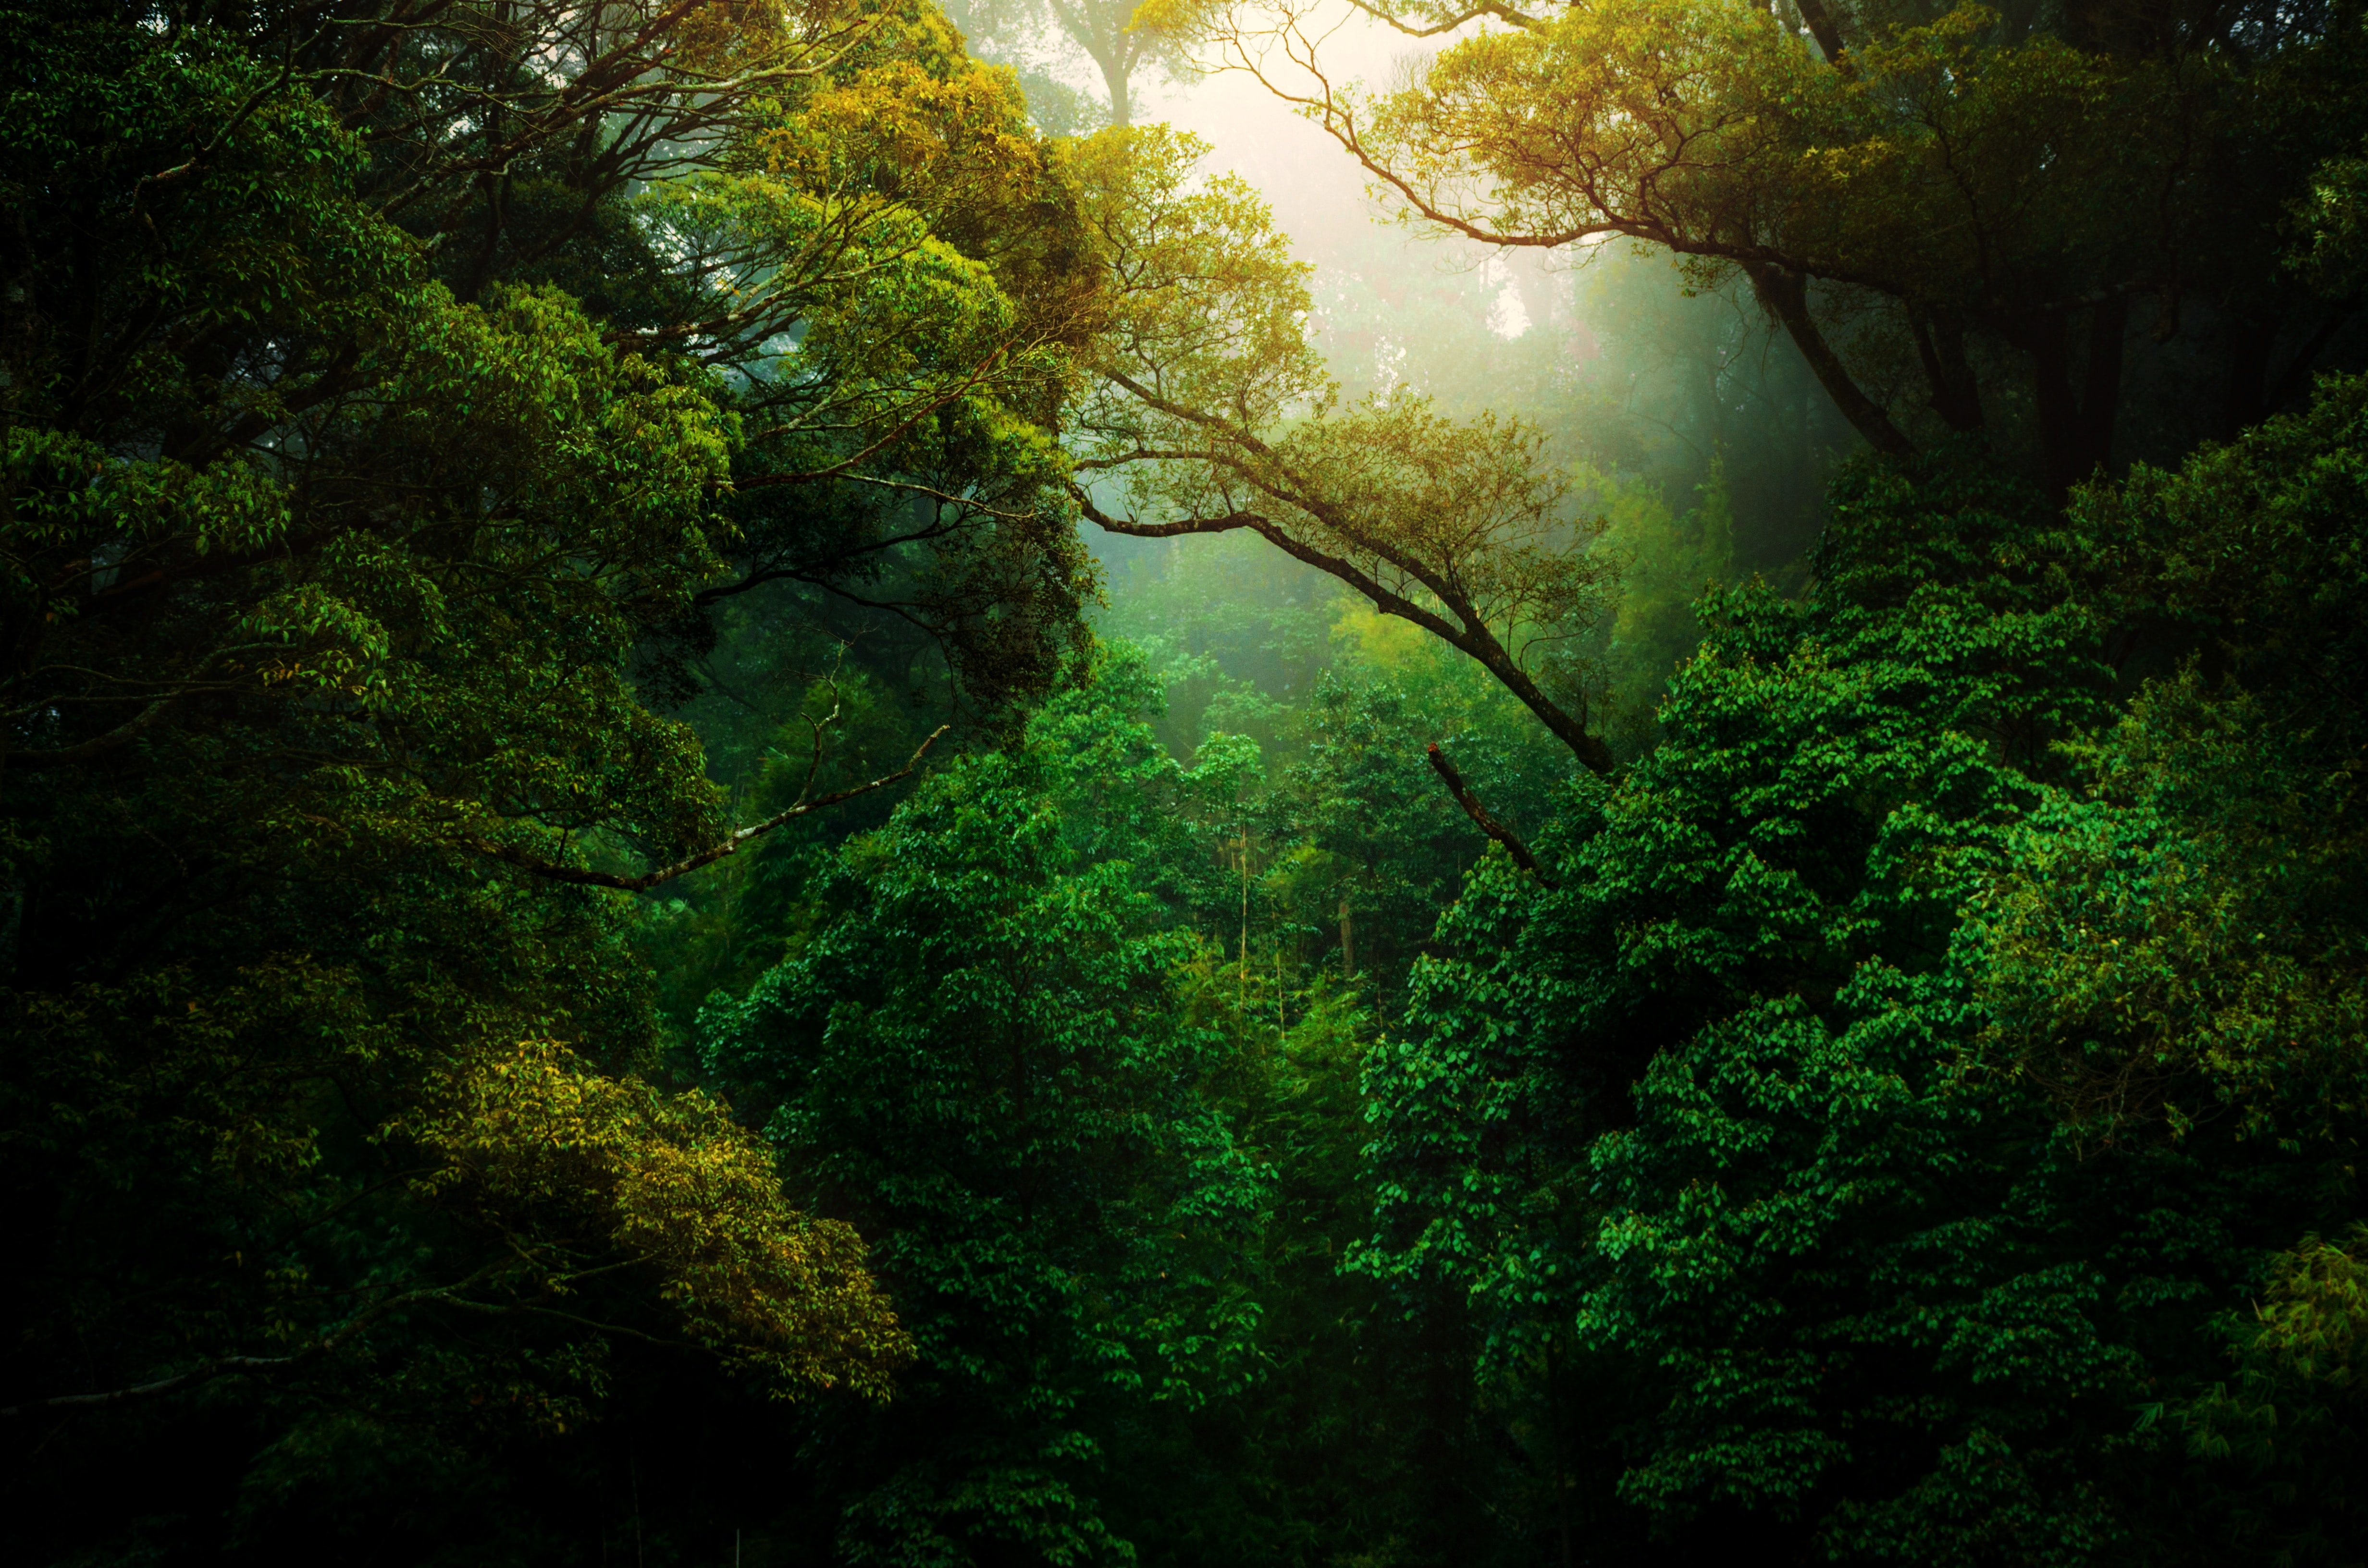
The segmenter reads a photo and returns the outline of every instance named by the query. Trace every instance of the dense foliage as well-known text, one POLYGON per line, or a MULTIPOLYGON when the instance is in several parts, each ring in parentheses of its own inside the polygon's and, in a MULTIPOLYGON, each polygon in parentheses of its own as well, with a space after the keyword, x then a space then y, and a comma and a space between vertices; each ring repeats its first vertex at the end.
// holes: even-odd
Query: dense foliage
MULTIPOLYGON (((1965 6, 1606 0, 1538 18, 1505 6, 1378 100, 1325 81, 1311 17, 1292 6, 973 6, 973 28, 1063 29, 1101 64, 1111 106, 980 60, 928 0, 0 5, 0 1176, 17 1222, 0 1374, 9 1558, 40 1563, 1449 1564, 1771 1561, 1964 1567, 2368 1560, 2368 1222, 2357 1167, 2368 1097, 2368 377, 2359 369, 2365 22, 2356 6, 1965 6), (1362 240, 1315 261, 1189 135, 1129 123, 1128 74, 1195 48, 1265 73, 1424 223, 1525 245, 1618 234, 1675 254, 1417 285, 1362 240)), ((1417 33, 1461 10, 1368 6, 1417 33)))

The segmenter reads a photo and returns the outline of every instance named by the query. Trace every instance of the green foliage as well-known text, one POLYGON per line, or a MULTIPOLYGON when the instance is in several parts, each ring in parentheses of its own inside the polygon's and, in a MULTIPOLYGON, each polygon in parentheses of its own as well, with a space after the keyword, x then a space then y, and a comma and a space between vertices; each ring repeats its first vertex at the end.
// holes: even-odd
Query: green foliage
MULTIPOLYGON (((1850 424, 1873 449, 1904 456, 1961 433, 1995 432, 2001 450, 2059 498, 2133 447, 2172 459, 2204 436, 2226 437, 2306 393, 2309 369, 2340 326, 2281 263, 2293 208, 2343 179, 2325 160, 2357 150, 2362 31, 2350 6, 2271 15, 2242 6, 2169 7, 1804 4, 1775 9, 1743 0, 1645 0, 1556 8, 1490 1, 1480 26, 1380 92, 1344 79, 1319 13, 1304 6, 1162 0, 1146 13, 1263 77, 1373 173, 1400 212, 1431 232, 1524 247, 1624 238, 1669 255, 1705 291, 1744 280, 1850 424), (2147 344, 2132 296, 2168 288, 2147 344)), ((1470 14, 1431 0, 1372 6, 1372 12, 1417 37, 1459 28, 1470 14)))
POLYGON ((1407 974, 1438 915, 1487 842, 1438 782, 1424 756, 1428 745, 1440 744, 1482 798, 1520 830, 1533 825, 1571 767, 1566 753, 1476 665, 1397 620, 1344 607, 1333 627, 1333 661, 1304 711, 1304 759, 1285 772, 1269 809, 1270 835, 1303 847, 1268 881, 1287 918, 1315 933, 1341 921, 1336 957, 1390 1017, 1401 1011, 1407 974))
POLYGON ((1607 518, 1601 547, 1623 561, 1618 612, 1612 625, 1606 657, 1621 722, 1640 740, 1649 735, 1650 714, 1658 705, 1668 676, 1701 643, 1702 631, 1692 604, 1706 589, 1729 585, 1736 576, 1734 512, 1725 483, 1724 460, 1714 459, 1696 506, 1680 517, 1646 484, 1588 473, 1582 481, 1599 493, 1607 518))
POLYGON ((1207 540, 1136 545, 1121 538, 1110 539, 1110 608, 1096 621, 1100 633, 1134 642, 1151 658, 1166 687, 1166 706, 1156 722, 1171 751, 1185 756, 1212 732, 1250 735, 1270 758, 1292 752, 1288 716, 1304 707, 1329 657, 1338 588, 1331 577, 1311 567, 1279 561, 1265 541, 1241 534, 1207 540))
POLYGON ((1401 1282, 1458 1285, 1482 1313, 1498 1367, 1542 1340, 1590 1364, 1608 1405, 1654 1413, 1616 1438, 1620 1494, 1666 1535, 1702 1545, 1770 1532, 1847 1560, 2089 1562, 2124 1549, 2154 1562, 2192 1550, 2143 1504, 2177 1456, 2131 1406, 2199 1388, 2213 1373, 2212 1317, 2245 1299, 2271 1249, 2354 1201, 2336 1165, 2356 1128, 2360 1062, 2352 622, 2356 387, 2234 448, 2088 497, 2061 523, 1973 468, 1862 466, 1839 487, 1811 597, 1793 606, 1755 586, 1706 597, 1710 634, 1661 710, 1665 740, 1613 787, 1586 786, 1549 845, 1550 890, 1492 860, 1441 926, 1459 955, 1417 968, 1413 1037, 1370 1069, 1384 1108, 1381 1238, 1360 1265, 1401 1282), (2167 652, 2204 634, 2222 683, 2189 674, 2146 684, 2120 724, 2107 650, 2136 632, 2167 652))
POLYGON ((2296 217, 2307 238, 2307 246, 2293 263, 2320 291, 2343 299, 2356 294, 2362 285, 2359 258, 2368 251, 2368 159, 2353 156, 2331 158, 2317 166, 2307 193, 2297 204, 2296 217))
POLYGON ((909 1343, 846 1226, 804 1216, 764 1149, 715 1102, 661 1075, 665 1037, 623 900, 565 877, 712 846, 731 828, 695 730, 653 705, 711 605, 780 562, 814 593, 897 569, 926 583, 953 666, 985 705, 1038 687, 1078 642, 1082 558, 1060 517, 1028 508, 1061 464, 1015 404, 1061 380, 1056 350, 1010 347, 1058 280, 1057 211, 1023 191, 1035 228, 987 263, 945 238, 1042 169, 1008 90, 968 69, 926 14, 841 25, 775 7, 673 7, 588 70, 627 69, 644 121, 716 153, 704 175, 652 191, 631 136, 565 171, 604 113, 501 62, 568 58, 579 14, 555 7, 453 32, 364 10, 314 31, 269 8, 198 17, 31 4, 0 16, 10 233, 0 393, 0 621, 6 638, 0 1172, 28 1234, 7 1319, 11 1541, 31 1560, 272 1560, 320 1551, 305 1532, 348 1507, 381 1513, 387 1528, 338 1529, 347 1561, 425 1561, 472 1537, 523 1560, 565 1555, 581 1508, 604 1529, 605 1408, 662 1358, 693 1387, 732 1374, 746 1395, 884 1394, 909 1343), (733 517, 730 485, 789 473, 824 487, 855 457, 909 518, 911 486, 968 492, 986 507, 848 545, 846 514, 733 517), (768 278, 749 342, 702 327, 715 262, 768 278), (499 177, 451 173, 506 123, 499 177), (814 156, 766 184, 768 131, 814 156), (956 143, 935 165, 905 153, 928 132, 956 143), (396 1525, 406 1485, 437 1494, 396 1525), (895 446, 926 415, 936 440, 895 446))
MULTIPOLYGON (((554 1042, 529 1041, 508 1057, 474 1064, 466 1077, 444 1086, 395 1131, 448 1162, 421 1181, 427 1189, 456 1192, 512 1225, 548 1210, 584 1229, 609 1231, 618 1250, 658 1272, 661 1296, 680 1305, 691 1337, 788 1391, 811 1392, 846 1382, 876 1401, 888 1393, 887 1372, 910 1348, 863 1267, 863 1245, 846 1224, 801 1217, 784 1200, 771 1154, 719 1105, 698 1092, 669 1097, 632 1076, 620 1081, 587 1072, 554 1042)), ((554 1297, 573 1293, 575 1281, 562 1277, 545 1288, 554 1297)))
POLYGON ((916 1365, 892 1410, 833 1438, 852 1452, 833 1482, 849 1561, 926 1562, 994 1542, 1058 1562, 1127 1556, 1093 1504, 1092 1464, 1110 1440, 1109 1406, 1139 1399, 1200 1401, 1236 1379, 1256 1316, 1233 1266, 1266 1199, 1261 1171, 1236 1147, 1221 1096, 1228 1068, 1218 1035, 1185 1014, 1181 987, 1205 945, 1179 925, 1213 880, 1208 819, 1231 800, 1247 758, 1224 751, 1186 770, 1159 747, 1145 720, 1156 699, 1138 656, 1119 654, 1038 714, 1015 749, 965 759, 918 791, 879 833, 849 843, 827 896, 842 911, 800 954, 702 1019, 708 1060, 750 1107, 764 1107, 794 1182, 850 1218, 870 1240, 916 1346, 916 1365))
MULTIPOLYGON (((1070 139, 922 3, 416 6, 91 8, 28 0, 0 13, 0 1176, 18 1224, 0 1398, 12 1561, 477 1562, 1469 1564, 1688 1560, 2083 1565, 2358 1560, 2365 1259, 2356 1157, 2368 1077, 2366 378, 2306 379, 2357 303, 2358 15, 2337 9, 1798 10, 1644 0, 1496 19, 1376 102, 1328 88, 1304 105, 1419 213, 1528 242, 1622 233, 1691 258, 1674 300, 1635 256, 1600 254, 1566 292, 1520 259, 1425 290, 1372 244, 1314 271, 1258 196, 1162 127, 1070 139), (1081 519, 1132 537, 1097 644, 1081 519), (2165 461, 2084 483, 2121 433, 2165 461), (1830 467, 1844 423, 1882 450, 1830 467)), ((1155 6, 1110 81, 1156 37, 1306 42, 1297 16, 1155 6)))

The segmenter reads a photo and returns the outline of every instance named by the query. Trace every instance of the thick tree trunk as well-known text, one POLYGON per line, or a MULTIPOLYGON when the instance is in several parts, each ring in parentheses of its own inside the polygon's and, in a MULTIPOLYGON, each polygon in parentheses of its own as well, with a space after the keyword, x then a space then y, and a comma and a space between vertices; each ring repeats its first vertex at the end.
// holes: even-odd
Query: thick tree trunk
POLYGON ((1797 8, 1827 63, 1839 65, 1842 61, 1844 46, 1838 26, 1822 0, 1795 0, 1797 8))
POLYGON ((1096 62, 1103 75, 1110 99, 1112 125, 1122 127, 1132 125, 1130 74, 1125 65, 1097 53, 1096 62))
POLYGON ((2051 498, 2061 501, 2079 474, 2078 438, 2083 421, 2070 381, 2067 323, 2059 312, 2021 326, 2011 338, 2032 358, 2032 387, 2042 456, 2044 483, 2051 498))
POLYGON ((2219 329, 2233 338, 2218 437, 2228 441, 2262 419, 2275 328, 2232 316, 2224 319, 2219 329))
POLYGON ((2118 294, 2095 307, 2090 319, 2079 428, 2081 470, 2075 482, 2085 481, 2099 468, 2110 468, 2123 378, 2129 312, 2128 296, 2118 294))

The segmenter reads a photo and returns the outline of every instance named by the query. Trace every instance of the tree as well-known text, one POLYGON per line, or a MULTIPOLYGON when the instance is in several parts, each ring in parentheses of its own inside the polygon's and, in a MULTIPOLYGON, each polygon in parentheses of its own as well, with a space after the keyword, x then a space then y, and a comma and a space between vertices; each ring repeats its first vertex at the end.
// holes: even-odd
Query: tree
MULTIPOLYGON (((6 1182, 29 1236, 9 1306, 10 1516, 35 1551, 291 1551, 301 1501, 383 1469, 452 1500, 455 1534, 507 1539, 617 1506, 594 1479, 539 1491, 491 1457, 531 1437, 580 1439, 640 1356, 731 1370, 756 1394, 882 1396, 910 1346, 850 1231, 791 1201, 766 1147, 663 1070, 664 1038, 616 891, 743 845, 689 729, 658 710, 667 653, 732 583, 768 573, 921 619, 983 709, 1042 687, 1077 643, 1082 558, 1059 515, 1053 449, 1015 404, 1057 403, 1065 270, 1017 97, 960 59, 934 15, 695 5, 483 9, 16 6, 0 18, 8 74, 0 623, 5 625, 6 1182), (741 494, 894 497, 732 516, 741 494)), ((432 1547, 393 1527, 359 1538, 356 1554, 420 1562, 432 1547)))
POLYGON ((1605 660, 1617 683, 1613 688, 1634 747, 1646 741, 1668 676, 1700 644, 1702 630, 1692 607, 1703 591, 1736 581, 1734 510, 1729 498, 1723 460, 1714 459, 1695 506, 1678 516, 1648 483, 1598 473, 1588 475, 1607 513, 1605 545, 1622 557, 1623 583, 1618 615, 1611 627, 1605 660))
POLYGON ((1187 922, 1216 902, 1224 881, 1207 850, 1247 757, 1221 746, 1190 771, 1167 757, 1144 721, 1155 699, 1139 656, 1121 651, 1041 710, 1016 748, 966 758, 932 778, 879 833, 847 846, 827 895, 840 913, 802 952, 701 1018, 711 1068, 768 1121, 793 1177, 864 1231, 915 1337, 916 1359, 894 1414, 834 1422, 825 1496, 841 1553, 850 1562, 906 1562, 994 1551, 1064 1562, 1123 1561, 1132 1551, 1105 1522, 1093 1471, 1130 1410, 1207 1395, 1235 1379, 1258 1312, 1237 1263, 1266 1199, 1259 1170, 1237 1145, 1221 1087, 1242 1069, 1183 1004, 1187 972, 1206 950, 1187 922))
POLYGON ((1326 76, 1304 7, 1158 7, 1156 24, 1215 42, 1333 135, 1419 221, 1490 244, 1554 247, 1624 236, 1675 254, 1704 282, 1740 272, 1868 446, 1902 455, 1945 433, 1999 429, 2035 450, 2034 471, 2057 498, 2128 443, 2133 370, 2164 385, 2147 417, 2171 424, 2147 443, 2173 457, 2199 435, 2226 436, 2305 391, 2312 367, 2354 317, 2353 298, 2318 299, 2279 266, 2279 235, 2319 159, 2355 144, 2360 29, 2348 8, 2069 6, 2041 26, 2036 7, 1801 6, 1814 49, 1774 10, 1736 0, 1624 0, 1543 14, 1504 6, 1371 6, 1372 14, 1422 37, 1485 17, 1497 24, 1450 46, 1408 85, 1376 99, 1326 76), (2197 383, 2151 345, 2192 342, 2218 379, 2215 425, 2163 404, 2199 402, 2197 383))
MULTIPOLYGON (((1047 26, 1061 39, 1085 54, 1103 77, 1107 100, 1107 124, 1123 128, 1134 124, 1133 83, 1148 66, 1173 66, 1176 55, 1167 40, 1156 31, 1133 25, 1138 6, 1127 0, 987 0, 950 7, 950 13, 981 54, 1021 64, 1026 51, 1047 26)), ((1031 100, 1042 95, 1062 96, 1067 90, 1037 70, 1026 73, 1031 100)))
POLYGON ((1478 662, 1592 769, 1609 770, 1612 755, 1590 722, 1588 675, 1564 654, 1600 610, 1609 576, 1605 561, 1584 551, 1585 525, 1564 511, 1561 478, 1541 461, 1541 437, 1517 422, 1445 419, 1417 398, 1374 396, 1344 412, 1304 331, 1309 308, 1303 265, 1292 261, 1265 209, 1238 180, 1188 181, 1198 144, 1160 130, 1106 133, 1077 150, 1086 222, 1111 280, 1104 317, 1086 356, 1089 380, 1068 420, 1078 442, 1076 500, 1085 517, 1111 532, 1151 539, 1247 530, 1344 582, 1383 612, 1413 622, 1478 662))
POLYGON ((1571 767, 1569 755, 1483 671, 1415 628, 1353 607, 1342 612, 1336 634, 1336 657, 1299 717, 1306 748, 1300 763, 1280 771, 1269 812, 1270 836, 1301 848, 1269 879, 1292 920, 1313 932, 1336 928, 1340 970, 1387 1019, 1402 1018, 1406 982, 1440 916, 1490 841, 1433 774, 1427 749, 1438 744, 1480 798, 1503 811, 1516 835, 1547 818, 1571 767))
MULTIPOLYGON (((1601 1517, 1630 1508, 1680 1550, 1729 1551, 1744 1539, 1856 1561, 2158 1561, 2269 1546, 2237 1505, 2203 1500, 2176 1435, 2132 1403, 2186 1409, 2221 1376, 2214 1315, 2238 1310, 2280 1250, 2347 1223, 2352 1201, 2317 1176, 2355 1133, 2359 921, 2347 799, 2359 741, 2348 697, 2310 724, 2286 708, 2356 684, 2348 614, 2360 391, 2349 382, 2231 449, 2078 496, 2067 520, 1983 468, 1861 460, 1841 481, 1813 594, 1793 605, 1755 586, 1708 596, 1705 647, 1673 680, 1659 746, 1539 837, 1543 882, 1492 858, 1441 924, 1454 952, 1417 969, 1408 1039, 1375 1069, 1384 1204, 1364 1266, 1411 1289, 1460 1285, 1476 1303, 1496 1367, 1557 1355, 1633 1432, 1579 1428, 1601 1517), (2196 638, 2222 674, 2180 672, 2196 638)), ((2203 1431, 2243 1430, 2243 1418, 2206 1401, 2203 1431)))

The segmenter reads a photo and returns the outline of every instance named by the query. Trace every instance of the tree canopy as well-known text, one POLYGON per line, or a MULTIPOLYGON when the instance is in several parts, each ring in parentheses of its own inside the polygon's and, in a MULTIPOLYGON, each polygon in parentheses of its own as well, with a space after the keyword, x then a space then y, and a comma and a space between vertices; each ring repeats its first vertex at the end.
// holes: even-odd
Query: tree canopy
POLYGON ((2367 741, 2368 384, 2359 334, 2367 20, 2356 6, 1644 0, 1355 7, 1429 44, 1376 94, 1335 71, 1334 14, 1290 3, 1085 11, 1116 112, 1099 130, 1048 77, 971 55, 1017 15, 901 0, 8 2, 0 13, 0 1170, 16 1223, 0 1387, 9 1558, 44 1564, 496 1563, 1448 1565, 1769 1560, 2001 1568, 2359 1561, 2368 1229, 2356 1168, 2368 1069, 2367 741), (1341 148, 1419 244, 1325 234, 1181 130, 1133 122, 1125 79, 1149 54, 1254 74, 1341 148))
POLYGON ((1622 238, 1672 253, 1701 280, 1739 273, 1867 445, 1903 456, 1946 432, 1998 430, 2035 450, 2037 476, 2054 495, 2128 453, 2226 436, 2304 396, 2318 355, 2356 313, 2350 292, 2327 300, 2283 265, 2293 205, 2316 166, 2357 146, 2358 16, 2345 6, 1750 5, 1735 0, 1618 1, 1538 14, 1496 4, 1360 7, 1419 37, 1496 21, 1451 45, 1397 90, 1375 96, 1327 72, 1310 6, 1159 5, 1161 26, 1207 40, 1306 110, 1419 221, 1495 244, 1551 247, 1622 238), (2162 368, 2202 409, 2125 408, 2125 366, 2134 354, 2179 361, 2162 368))

